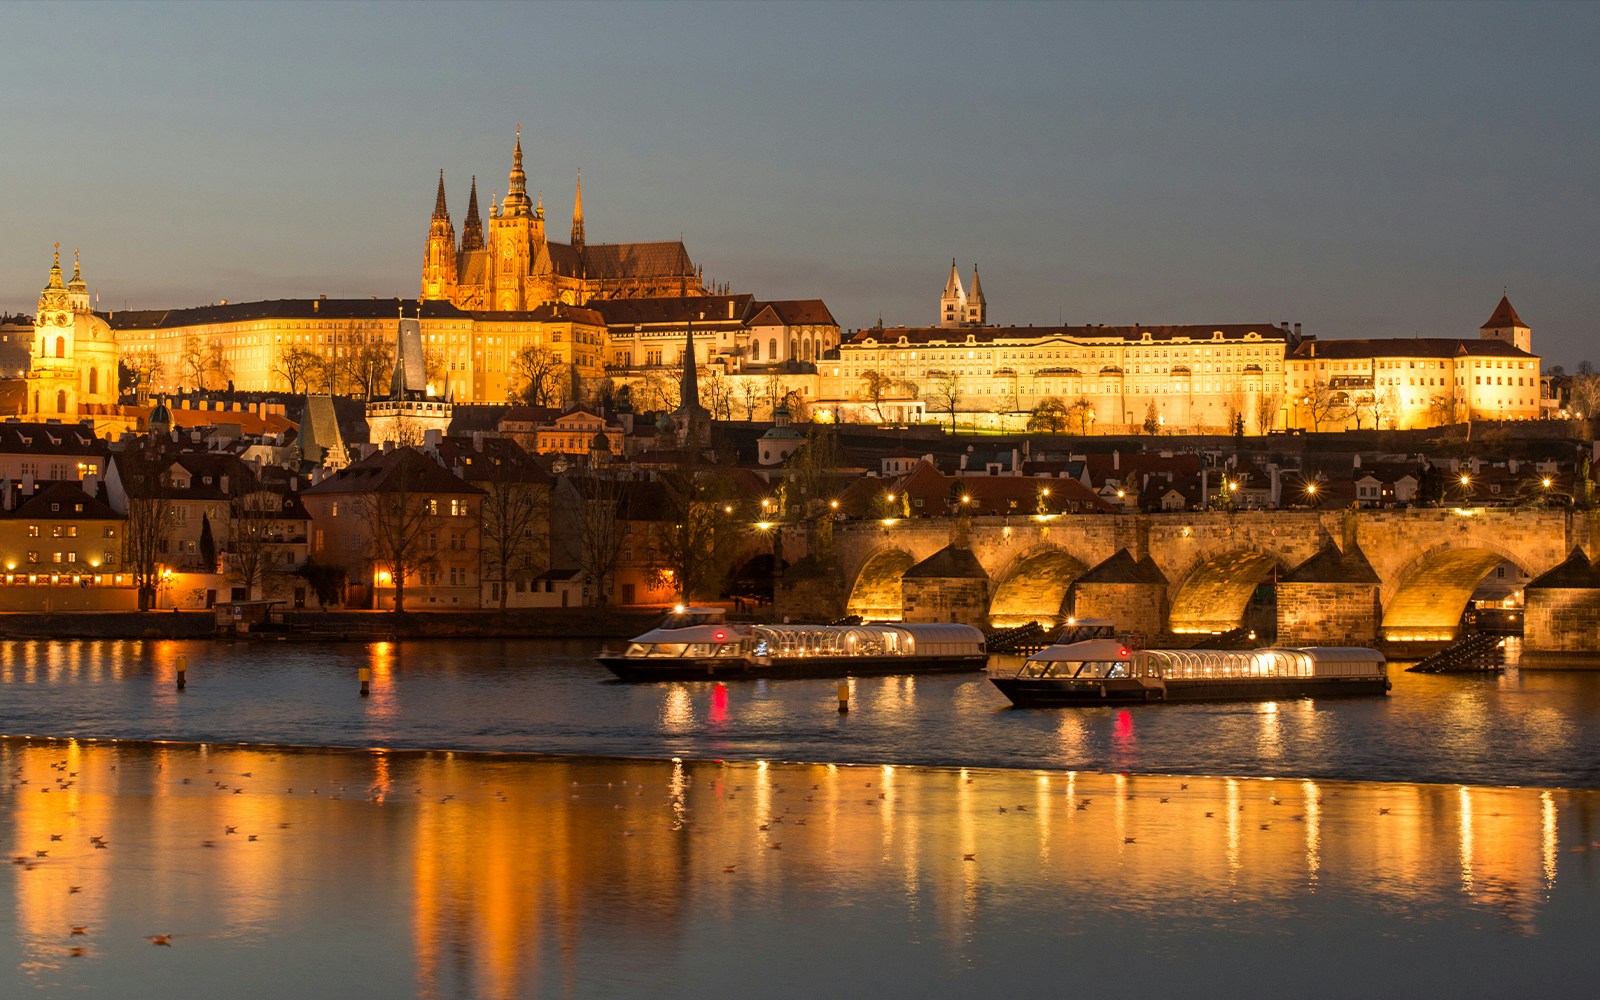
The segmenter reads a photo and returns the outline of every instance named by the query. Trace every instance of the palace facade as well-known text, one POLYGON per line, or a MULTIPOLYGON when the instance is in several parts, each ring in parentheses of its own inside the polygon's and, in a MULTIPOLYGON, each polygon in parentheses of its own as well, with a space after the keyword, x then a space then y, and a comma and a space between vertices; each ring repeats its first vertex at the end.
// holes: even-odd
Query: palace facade
POLYGON ((1365 427, 1411 428, 1471 419, 1534 419, 1540 415, 1539 358, 1531 352, 1531 332, 1504 297, 1475 339, 1427 338, 1320 341, 1284 324, 1223 324, 1025 327, 984 325, 987 307, 974 269, 972 296, 963 291, 954 262, 940 299, 939 326, 862 329, 843 339, 835 356, 820 362, 816 405, 846 422, 909 423, 943 420, 979 428, 1022 429, 1041 404, 1055 414, 1055 429, 1080 434, 1267 432, 1292 429, 1329 431, 1365 427))

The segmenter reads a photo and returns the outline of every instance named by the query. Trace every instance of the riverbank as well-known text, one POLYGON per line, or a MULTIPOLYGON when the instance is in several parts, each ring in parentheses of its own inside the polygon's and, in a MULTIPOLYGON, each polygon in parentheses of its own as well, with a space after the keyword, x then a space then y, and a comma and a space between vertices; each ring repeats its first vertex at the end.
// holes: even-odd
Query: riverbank
MULTIPOLYGON (((493 611, 416 611, 397 616, 389 612, 335 610, 286 612, 288 631, 271 635, 327 641, 334 640, 496 638, 626 639, 654 627, 663 616, 659 609, 594 608, 497 610, 493 611)), ((0 613, 0 639, 197 639, 214 637, 217 632, 214 611, 189 611, 62 613, 0 613)), ((257 636, 266 642, 268 633, 257 636)))

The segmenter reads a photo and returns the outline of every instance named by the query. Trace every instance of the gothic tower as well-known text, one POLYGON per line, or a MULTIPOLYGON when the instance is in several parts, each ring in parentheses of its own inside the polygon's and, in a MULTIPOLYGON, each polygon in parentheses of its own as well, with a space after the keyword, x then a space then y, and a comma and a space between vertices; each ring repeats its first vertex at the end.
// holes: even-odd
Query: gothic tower
POLYGON ((503 311, 514 311, 529 308, 524 286, 524 278, 532 273, 532 262, 544 241, 542 207, 535 208, 527 193, 519 124, 517 128, 513 165, 508 178, 508 191, 491 218, 489 240, 492 259, 489 266, 490 301, 487 308, 503 311))
POLYGON ((965 322, 967 311, 967 298, 961 283, 954 258, 953 258, 947 282, 941 298, 940 327, 959 327, 965 322))
POLYGON ((454 294, 457 278, 457 265, 455 236, 447 208, 443 172, 441 168, 435 206, 425 247, 425 256, 422 278, 421 297, 426 300, 448 299, 454 294))

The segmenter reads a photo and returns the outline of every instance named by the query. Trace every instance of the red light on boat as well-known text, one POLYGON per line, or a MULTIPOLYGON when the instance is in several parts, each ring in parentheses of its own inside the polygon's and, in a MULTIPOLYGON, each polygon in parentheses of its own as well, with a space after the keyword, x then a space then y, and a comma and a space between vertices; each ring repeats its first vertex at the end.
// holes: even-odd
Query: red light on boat
POLYGON ((717 641, 721 641, 725 639, 726 635, 724 631, 719 630, 714 633, 714 637, 717 641))
POLYGON ((1129 649, 1126 647, 1121 647, 1119 656, 1125 657, 1129 655, 1129 649))

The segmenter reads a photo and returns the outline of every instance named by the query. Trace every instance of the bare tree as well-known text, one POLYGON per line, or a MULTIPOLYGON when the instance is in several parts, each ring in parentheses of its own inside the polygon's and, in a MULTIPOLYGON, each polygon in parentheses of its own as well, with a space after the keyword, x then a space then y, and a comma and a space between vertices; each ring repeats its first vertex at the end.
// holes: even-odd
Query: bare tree
POLYGON ((360 395, 370 399, 385 393, 392 377, 394 347, 374 337, 352 344, 345 353, 335 358, 326 375, 327 386, 329 393, 360 395))
POLYGON ((440 500, 423 492, 423 464, 433 460, 411 448, 400 448, 394 453, 388 473, 368 491, 353 495, 355 510, 369 528, 374 559, 391 574, 395 590, 394 607, 395 614, 403 614, 407 577, 434 564, 437 557, 437 526, 440 500))
POLYGON ((279 345, 271 372, 285 381, 291 394, 297 394, 309 390, 311 381, 324 366, 324 360, 318 353, 307 347, 295 344, 279 345))
POLYGON ((1570 404, 1572 412, 1586 419, 1594 417, 1600 407, 1600 374, 1589 361, 1585 360, 1578 364, 1576 373, 1567 377, 1570 404))
POLYGON ((951 432, 955 430, 955 419, 962 400, 959 373, 953 371, 934 371, 929 373, 933 380, 931 386, 925 396, 926 401, 935 412, 947 413, 950 418, 951 432))
POLYGON ((250 490, 245 483, 229 497, 227 534, 224 562, 228 579, 245 590, 247 599, 255 599, 262 592, 282 549, 282 534, 279 519, 283 498, 268 490, 250 490))
POLYGON ((532 575, 548 565, 549 485, 529 460, 527 465, 497 466, 491 477, 475 483, 486 492, 482 502, 481 550, 486 581, 497 584, 499 610, 505 612, 511 583, 522 573, 532 575))
POLYGON ((1259 393, 1255 415, 1255 424, 1258 434, 1265 435, 1269 433, 1275 425, 1277 416, 1283 402, 1283 395, 1281 391, 1264 392, 1259 393))
POLYGON ((123 355, 119 364, 122 376, 120 389, 131 390, 142 397, 166 377, 166 367, 160 356, 152 349, 147 347, 131 350, 123 355))
POLYGON ((640 395, 644 398, 645 409, 674 410, 679 404, 679 382, 660 369, 653 369, 645 372, 638 384, 640 395))
POLYGON ((753 423, 756 402, 759 396, 759 389, 754 379, 746 378, 741 381, 740 389, 742 402, 746 412, 746 420, 753 423))
POLYGON ((1089 423, 1094 419, 1095 410, 1094 403, 1085 396, 1079 395, 1067 408, 1069 422, 1076 422, 1079 436, 1086 435, 1089 423))
POLYGON ((568 481, 577 502, 573 522, 578 563, 585 577, 585 591, 590 605, 605 605, 609 603, 611 588, 621 555, 625 528, 621 508, 627 494, 627 483, 613 472, 598 472, 585 479, 568 481))
POLYGON ((231 366, 224 356, 221 342, 209 341, 192 332, 185 335, 181 346, 179 358, 180 376, 185 383, 197 389, 208 390, 222 387, 232 376, 231 366))
POLYGON ((1352 410, 1348 396, 1345 392, 1333 388, 1325 378, 1315 376, 1300 400, 1311 422, 1313 432, 1320 432, 1324 423, 1342 423, 1350 417, 1352 410))
POLYGON ((525 405, 537 407, 554 406, 560 397, 565 366, 560 357, 548 348, 540 345, 531 345, 524 348, 513 357, 511 365, 511 382, 514 387, 513 396, 525 405))
POLYGON ((746 525, 736 515, 740 498, 736 485, 722 470, 691 465, 663 475, 659 482, 665 504, 665 518, 657 523, 652 534, 648 567, 653 584, 675 587, 685 600, 717 596, 746 525))
POLYGON ((702 405, 712 414, 713 419, 726 421, 732 419, 733 391, 731 384, 719 368, 713 367, 705 378, 699 381, 699 385, 702 405))
POLYGON ((167 551, 176 529, 176 509, 165 493, 169 487, 166 474, 168 462, 159 448, 142 441, 131 445, 115 459, 119 480, 127 499, 127 520, 123 540, 123 562, 131 573, 140 611, 150 611, 155 605, 163 567, 161 562, 167 551))

